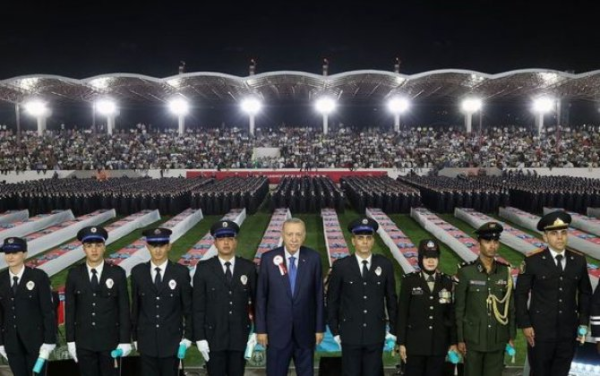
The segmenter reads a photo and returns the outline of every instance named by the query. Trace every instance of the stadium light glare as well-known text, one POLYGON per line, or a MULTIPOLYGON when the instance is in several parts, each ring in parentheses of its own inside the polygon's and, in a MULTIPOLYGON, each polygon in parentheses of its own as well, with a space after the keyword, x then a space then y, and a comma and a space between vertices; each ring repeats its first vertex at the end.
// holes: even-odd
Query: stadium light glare
POLYGON ((336 101, 329 97, 321 97, 316 101, 315 106, 316 110, 323 115, 328 115, 334 111, 335 111, 336 107, 336 101))
POLYGON ((394 114, 401 114, 408 110, 410 103, 407 98, 399 97, 394 97, 388 101, 388 110, 394 114))
POLYGON ((480 110, 483 104, 481 99, 475 98, 465 98, 467 99, 463 100, 461 105, 462 109, 465 113, 474 113, 480 110))
POLYGON ((533 103, 533 108, 534 112, 542 114, 546 113, 551 112, 553 108, 555 103, 554 99, 547 97, 542 97, 535 99, 533 103))
POLYGON ((261 108, 262 110, 262 105, 261 101, 256 98, 247 98, 241 101, 241 109, 246 113, 249 115, 255 115, 260 112, 261 108))
POLYGON ((117 112, 117 107, 115 102, 111 100, 105 99, 96 102, 96 108, 98 112, 102 115, 107 116, 111 116, 116 114, 117 112))
POLYGON ((182 98, 175 98, 171 100, 170 100, 168 104, 169 110, 174 114, 178 116, 184 116, 188 114, 189 110, 189 105, 187 101, 182 98))
POLYGON ((24 104, 24 107, 27 113, 32 116, 37 117, 42 117, 48 114, 49 110, 46 103, 40 100, 32 100, 24 104))

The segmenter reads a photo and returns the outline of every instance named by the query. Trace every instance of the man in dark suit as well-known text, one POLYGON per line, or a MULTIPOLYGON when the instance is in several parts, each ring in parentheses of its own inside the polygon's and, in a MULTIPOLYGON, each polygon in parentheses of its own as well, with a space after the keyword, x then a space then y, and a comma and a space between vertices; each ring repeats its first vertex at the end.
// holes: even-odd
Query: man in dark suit
POLYGON ((397 334, 397 341, 400 347, 400 356, 406 364, 405 376, 442 376, 444 371, 444 362, 446 354, 449 350, 457 351, 457 338, 453 298, 454 284, 451 277, 437 270, 439 264, 440 250, 437 241, 430 239, 424 239, 419 243, 418 252, 418 264, 421 270, 406 275, 402 283, 398 305, 397 334))
POLYGON ((72 358, 78 363, 80 371, 83 376, 117 375, 119 370, 114 367, 111 351, 117 348, 123 350, 123 356, 127 356, 131 351, 129 296, 125 271, 121 267, 104 262, 105 243, 109 233, 101 226, 94 226, 81 229, 76 236, 82 244, 86 257, 86 262, 70 269, 67 278, 65 293, 65 325, 68 348, 72 358))
POLYGON ((5 239, 4 243, 0 250, 4 255, 8 268, 0 273, 0 353, 8 362, 11 370, 15 376, 24 376, 31 375, 35 364, 38 357, 49 358, 50 352, 56 347, 56 318, 52 300, 50 280, 44 271, 25 267, 24 262, 27 256, 27 244, 24 239, 16 237, 10 237, 5 239))
POLYGON ((587 262, 583 255, 567 249, 568 227, 571 222, 571 215, 562 211, 556 211, 543 216, 537 224, 538 231, 543 231, 543 237, 548 247, 530 253, 523 262, 517 282, 515 297, 518 327, 522 329, 528 343, 528 355, 533 374, 537 375, 567 376, 575 353, 578 334, 578 326, 587 326, 589 321, 592 290, 587 268, 587 262))
POLYGON ((389 333, 395 333, 395 322, 397 314, 397 298, 393 264, 385 256, 372 254, 372 249, 375 241, 374 236, 379 226, 373 219, 362 217, 350 223, 348 229, 352 236, 352 243, 355 249, 355 255, 337 260, 333 265, 328 286, 327 300, 328 324, 336 342, 341 345, 343 374, 347 376, 374 375, 383 375, 383 366, 382 355, 385 338, 392 338, 395 343, 396 337, 389 333), (389 321, 389 332, 385 326, 389 321))
POLYGON ((256 310, 256 330, 258 343, 267 348, 267 375, 272 376, 280 376, 287 375, 290 361, 293 357, 296 371, 299 376, 313 376, 314 347, 322 341, 325 327, 322 269, 320 255, 315 251, 302 245, 306 236, 306 229, 303 221, 294 217, 284 222, 282 232, 284 246, 272 250, 262 255, 257 287, 256 310))
POLYGON ((170 237, 172 231, 165 228, 153 228, 143 231, 151 257, 149 262, 137 265, 132 270, 131 276, 132 296, 132 335, 136 348, 141 355, 141 374, 145 376, 173 376, 178 374, 178 362, 177 355, 178 349, 182 344, 189 348, 192 342, 187 338, 193 338, 191 317, 192 305, 191 281, 188 269, 184 266, 169 261, 168 254, 171 249, 170 237))
POLYGON ((210 231, 219 255, 198 263, 193 281, 193 314, 195 339, 198 348, 207 363, 207 370, 210 375, 243 376, 245 366, 244 353, 251 327, 252 306, 255 300, 257 271, 254 262, 236 256, 238 225, 231 221, 219 221, 212 226, 210 231))

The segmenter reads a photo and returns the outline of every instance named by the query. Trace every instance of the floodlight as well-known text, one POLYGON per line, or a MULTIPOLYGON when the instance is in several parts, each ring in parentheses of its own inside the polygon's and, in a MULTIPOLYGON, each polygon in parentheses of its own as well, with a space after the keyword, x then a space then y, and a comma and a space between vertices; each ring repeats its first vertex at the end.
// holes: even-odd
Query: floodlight
POLYGON ((480 110, 482 106, 482 100, 477 98, 468 98, 462 101, 462 110, 467 113, 474 113, 480 110))
POLYGON ((111 100, 105 99, 96 102, 96 108, 98 112, 102 115, 107 116, 111 116, 116 114, 117 112, 117 107, 115 102, 111 100))
POLYGON ((46 103, 40 100, 32 100, 24 104, 24 107, 27 113, 35 117, 42 117, 48 114, 49 113, 49 109, 47 107, 46 103))
POLYGON ((533 103, 533 111, 542 114, 552 111, 553 107, 555 103, 553 99, 548 97, 542 97, 535 99, 533 103))
POLYGON ((400 97, 395 97, 390 99, 388 103, 388 110, 394 114, 401 114, 405 112, 409 107, 410 106, 410 102, 406 98, 400 97))
POLYGON ((170 100, 168 104, 170 111, 174 114, 178 116, 185 116, 189 111, 189 105, 187 101, 182 98, 175 98, 171 100, 170 100))
POLYGON ((327 115, 331 113, 335 110, 336 106, 336 102, 331 98, 327 97, 322 97, 317 100, 315 104, 316 110, 320 113, 324 115, 327 115))
POLYGON ((262 105, 261 101, 255 98, 245 98, 241 103, 241 109, 246 113, 249 115, 256 115, 262 109, 262 105))

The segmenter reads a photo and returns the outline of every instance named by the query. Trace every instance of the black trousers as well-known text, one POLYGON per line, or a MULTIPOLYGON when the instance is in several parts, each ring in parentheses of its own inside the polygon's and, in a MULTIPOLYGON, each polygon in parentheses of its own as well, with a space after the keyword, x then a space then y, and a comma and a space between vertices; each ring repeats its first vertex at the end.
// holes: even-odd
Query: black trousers
POLYGON ((353 345, 342 343, 342 370, 344 376, 383 376, 383 363, 382 356, 384 343, 369 345, 353 345))
POLYGON ((240 351, 211 351, 209 355, 210 359, 207 365, 208 376, 243 376, 245 367, 244 352, 240 351))
POLYGON ((412 355, 408 354, 406 363, 404 376, 443 376, 444 372, 445 356, 428 356, 412 355))
MULTIPOLYGON (((9 366, 14 376, 29 376, 33 374, 33 368, 36 362, 39 355, 39 352, 32 353, 28 352, 18 334, 17 335, 17 342, 16 351, 12 352, 7 352, 9 366)), ((46 363, 40 375, 45 375, 45 370, 48 364, 46 363)))
POLYGON ((147 356, 142 354, 140 357, 141 359, 141 376, 178 376, 178 370, 179 360, 176 356, 163 358, 147 356))
POLYGON ((314 376, 314 348, 302 348, 296 345, 293 339, 285 348, 277 348, 273 346, 268 346, 266 353, 267 355, 266 370, 267 375, 272 376, 284 376, 288 375, 291 360, 293 359, 297 376, 314 376))
POLYGON ((119 375, 119 369, 114 367, 114 361, 110 354, 110 351, 92 351, 87 349, 77 348, 78 366, 82 376, 115 376, 119 375))
POLYGON ((568 340, 545 342, 536 340, 533 349, 528 344, 528 357, 531 368, 531 376, 568 376, 571 364, 574 357, 576 348, 576 340, 568 340))

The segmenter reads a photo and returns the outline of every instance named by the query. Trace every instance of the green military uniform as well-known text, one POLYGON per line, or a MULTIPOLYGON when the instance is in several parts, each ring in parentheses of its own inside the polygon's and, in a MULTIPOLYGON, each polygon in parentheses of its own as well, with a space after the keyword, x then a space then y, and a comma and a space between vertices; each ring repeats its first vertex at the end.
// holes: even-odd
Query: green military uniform
POLYGON ((512 291, 513 285, 510 266, 498 261, 494 261, 489 275, 480 258, 472 262, 462 264, 458 272, 459 283, 455 291, 455 306, 458 343, 466 342, 465 376, 501 376, 503 368, 504 353, 506 346, 510 339, 514 339, 516 334, 514 303, 512 291))

